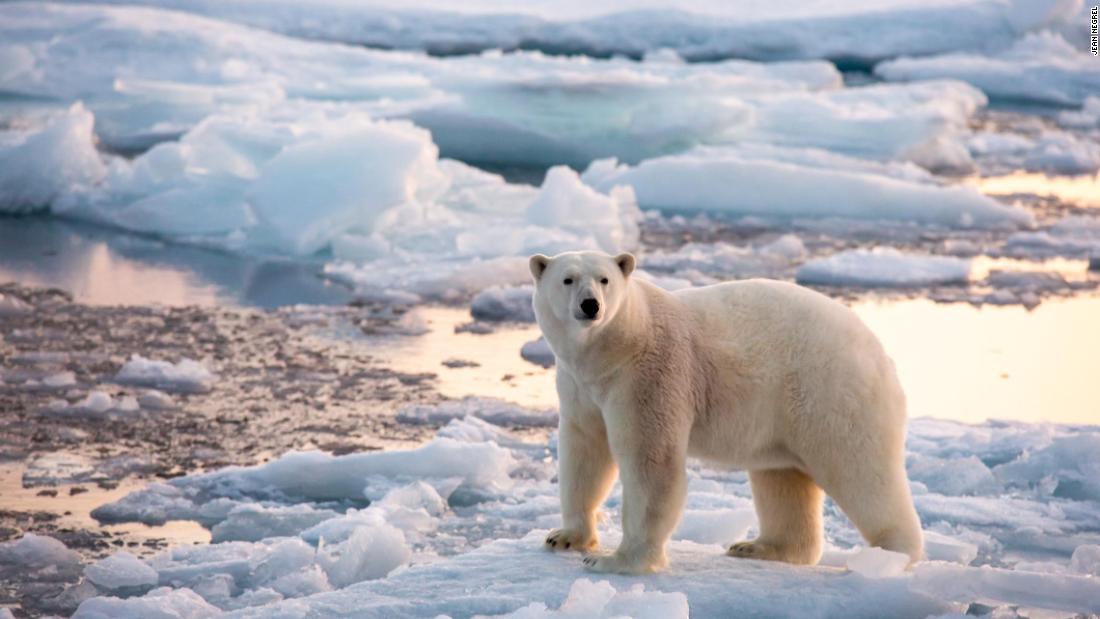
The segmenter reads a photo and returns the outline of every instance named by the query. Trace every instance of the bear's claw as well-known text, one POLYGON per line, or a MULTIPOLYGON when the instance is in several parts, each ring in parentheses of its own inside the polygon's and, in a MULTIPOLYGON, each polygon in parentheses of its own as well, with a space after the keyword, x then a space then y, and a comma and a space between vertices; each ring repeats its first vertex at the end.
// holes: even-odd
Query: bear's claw
POLYGON ((572 550, 585 551, 596 547, 598 542, 595 536, 586 535, 565 529, 559 529, 551 532, 547 537, 545 541, 545 545, 548 549, 555 550, 572 550))

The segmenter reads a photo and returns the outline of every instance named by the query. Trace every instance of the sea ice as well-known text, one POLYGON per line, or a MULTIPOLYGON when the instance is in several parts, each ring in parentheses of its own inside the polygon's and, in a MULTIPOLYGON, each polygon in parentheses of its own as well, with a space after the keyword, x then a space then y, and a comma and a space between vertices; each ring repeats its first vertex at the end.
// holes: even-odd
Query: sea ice
POLYGON ((88 566, 84 570, 85 577, 101 589, 110 591, 155 586, 158 581, 158 576, 156 571, 143 561, 126 551, 119 551, 88 566))
POLYGON ((1076 576, 1000 569, 989 566, 970 567, 934 562, 920 564, 914 571, 912 589, 943 599, 988 602, 1063 611, 1073 613, 1100 613, 1100 580, 1086 576, 1076 576))
POLYGON ((520 351, 520 356, 525 360, 545 368, 553 366, 556 362, 556 358, 548 343, 543 336, 537 339, 527 342, 522 345, 520 351))
POLYGON ((1100 546, 1096 545, 1082 545, 1075 549, 1070 560, 1070 569, 1075 572, 1087 575, 1100 577, 1100 546))
POLYGON ((418 404, 405 407, 398 411, 397 420, 403 423, 442 425, 452 420, 472 416, 499 426, 518 426, 553 427, 557 425, 557 410, 537 410, 494 398, 468 396, 457 400, 449 400, 433 405, 418 404))
POLYGON ((1032 216, 1021 208, 1001 204, 970 187, 938 185, 930 182, 879 173, 870 173, 865 162, 833 155, 814 158, 793 155, 772 149, 764 151, 720 148, 711 148, 647 160, 633 167, 610 160, 595 161, 583 174, 583 181, 599 189, 625 184, 633 188, 640 207, 669 211, 696 210, 785 218, 802 217, 839 217, 872 220, 910 221, 956 227, 1014 227, 1032 223, 1032 216))
POLYGON ((875 547, 867 547, 859 550, 847 559, 846 566, 852 571, 868 578, 890 578, 900 576, 904 571, 910 560, 909 556, 903 553, 894 552, 875 547))
POLYGON ((953 257, 904 254, 893 248, 883 247, 870 250, 859 249, 844 251, 827 257, 812 260, 799 267, 796 273, 796 280, 803 284, 875 287, 915 287, 944 284, 959 284, 969 281, 971 267, 969 260, 953 257))
POLYGON ((72 619, 148 619, 154 617, 168 619, 202 619, 220 615, 221 611, 216 607, 209 604, 193 591, 186 589, 176 589, 161 587, 141 597, 120 598, 116 597, 95 597, 82 602, 72 619))
POLYGON ((1087 96, 1080 110, 1069 110, 1058 113, 1058 123, 1067 127, 1090 129, 1100 128, 1100 96, 1087 96))
POLYGON ((646 592, 644 584, 638 583, 624 591, 618 591, 606 580, 595 582, 583 577, 573 582, 566 598, 557 610, 548 609, 545 603, 534 603, 505 615, 493 615, 497 617, 512 619, 606 619, 626 617, 633 619, 687 619, 689 615, 688 599, 681 593, 646 592))
MULTIPOLYGON (((16 297, 10 295, 0 294, 0 316, 14 316, 28 313, 33 311, 33 306, 16 297)), ((3 187, 3 181, 0 181, 0 187, 3 187)))
POLYGON ((73 581, 80 573, 82 566, 81 556, 76 552, 67 548, 65 544, 52 537, 26 532, 21 538, 0 543, 0 578, 11 581, 17 577, 21 580, 53 582, 52 581, 73 581))
POLYGON ((1100 218, 1078 215, 1066 217, 1056 222, 1046 230, 1018 232, 1010 236, 1006 241, 1002 249, 1005 254, 1017 257, 1043 258, 1057 256, 1084 258, 1091 256, 1100 256, 1100 218))
POLYGON ((509 321, 533 323, 535 319, 532 303, 533 286, 529 285, 504 287, 496 286, 486 289, 474 296, 470 305, 471 314, 476 320, 491 321, 509 321))
POLYGON ((135 353, 123 366, 113 379, 120 384, 143 386, 183 393, 200 393, 209 391, 217 377, 202 364, 191 359, 183 358, 177 363, 148 359, 135 353))
MULTIPOLYGON (((172 7, 304 38, 343 42, 389 49, 425 50, 440 55, 464 54, 489 49, 538 49, 553 53, 598 56, 667 56, 670 49, 686 59, 705 61, 731 57, 770 60, 789 58, 826 58, 866 63, 903 54, 920 56, 982 46, 1005 47, 1025 32, 1059 24, 1078 16, 1075 3, 1043 0, 1001 2, 994 0, 949 0, 932 3, 902 0, 883 5, 856 0, 806 2, 797 13, 770 2, 727 3, 708 1, 681 3, 641 0, 600 3, 536 1, 520 4, 484 1, 459 5, 437 0, 412 6, 381 0, 351 4, 338 0, 315 1, 308 8, 275 0, 211 2, 201 0, 139 1, 144 4, 172 7)), ((110 0, 124 5, 130 0, 110 0)))
POLYGON ((979 88, 992 98, 1069 105, 1082 105, 1088 96, 1100 92, 1100 68, 1093 57, 1084 50, 1070 44, 1057 33, 1046 31, 1026 35, 1006 50, 1000 50, 988 55, 969 52, 955 52, 934 56, 898 58, 876 65, 874 71, 877 76, 893 81, 905 81, 950 78, 962 80, 979 88))
MULTIPOLYGON (((451 420, 427 446, 409 450, 332 457, 319 454, 289 454, 270 463, 178 478, 135 493, 95 514, 137 519, 146 515, 195 520, 215 529, 234 514, 248 514, 254 529, 275 536, 256 542, 230 541, 198 546, 177 546, 149 559, 160 584, 199 590, 209 602, 242 618, 292 614, 327 617, 353 610, 364 617, 495 615, 581 607, 564 603, 581 572, 578 557, 546 552, 540 548, 547 529, 560 526, 558 490, 554 477, 555 437, 547 444, 522 441, 504 429, 473 417, 451 420), (304 530, 282 524, 300 517, 321 522, 304 530)), ((792 614, 919 617, 964 610, 970 601, 1090 613, 1095 584, 1080 575, 1094 568, 1091 547, 1100 545, 1095 526, 1096 497, 1086 490, 1099 453, 1078 427, 997 422, 972 426, 920 417, 910 424, 907 458, 930 561, 903 572, 907 560, 878 549, 854 550, 863 540, 831 502, 823 513, 830 546, 826 566, 851 565, 869 578, 826 567, 808 568, 727 558, 721 546, 751 536, 757 526, 746 474, 688 465, 689 490, 684 518, 670 545, 671 569, 646 580, 646 591, 683 594, 694 618, 726 616, 732 598, 745 616, 769 616, 777 606, 792 614), (954 467, 968 472, 960 482, 945 474, 954 467)), ((604 545, 613 548, 621 534, 617 524, 623 497, 616 486, 605 506, 610 517, 599 525, 604 545)), ((633 577, 608 576, 608 584, 621 594, 637 582, 633 577)))
MULTIPOLYGON (((79 103, 75 103, 66 111, 51 115, 43 126, 32 130, 0 129, 0 214, 19 214, 48 209, 54 201, 70 192, 74 186, 99 182, 106 173, 106 168, 95 148, 93 132, 94 116, 79 103)), ((11 301, 4 302, 0 297, 0 315, 11 312, 19 306, 11 301)), ((4 82, 0 78, 0 89, 4 82)))

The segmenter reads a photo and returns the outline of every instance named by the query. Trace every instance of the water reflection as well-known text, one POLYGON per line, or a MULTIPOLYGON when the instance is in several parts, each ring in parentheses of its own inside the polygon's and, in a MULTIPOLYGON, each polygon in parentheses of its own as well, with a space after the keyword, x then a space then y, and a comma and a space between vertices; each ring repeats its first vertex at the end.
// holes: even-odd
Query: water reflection
POLYGON ((213 305, 224 303, 269 307, 300 303, 328 304, 347 302, 351 294, 344 288, 319 277, 317 264, 244 257, 193 247, 169 245, 159 240, 127 234, 95 226, 46 218, 26 218, 0 218, 0 281, 17 281, 27 284, 58 287, 69 290, 80 302, 97 305, 213 305))
MULTIPOLYGON (((860 301, 852 307, 880 338, 895 361, 908 397, 910 415, 945 418, 972 423, 993 419, 1084 424, 1100 424, 1100 381, 1096 380, 1097 356, 1100 352, 1100 296, 1049 300, 1031 311, 1019 306, 987 306, 980 308, 965 304, 939 304, 925 299, 860 301)), ((521 344, 539 336, 535 326, 505 328, 487 336, 453 332, 455 326, 471 320, 466 309, 426 308, 419 310, 431 329, 428 334, 377 341, 371 351, 403 371, 439 373, 439 389, 445 396, 488 395, 535 407, 557 407, 552 370, 543 370, 519 358, 521 344), (440 363, 450 357, 479 362, 479 367, 447 368, 440 363)))
POLYGON ((967 422, 979 422, 989 419, 1008 419, 1033 422, 1100 424, 1100 383, 1097 379, 1097 356, 1100 352, 1100 297, 1079 297, 1070 299, 1047 301, 1030 311, 1018 306, 987 306, 979 308, 963 304, 938 304, 922 299, 893 302, 868 301, 855 304, 853 308, 877 334, 896 363, 908 397, 910 415, 946 418, 967 422))
MULTIPOLYGON (((39 495, 40 487, 24 488, 21 481, 24 469, 23 463, 6 463, 0 465, 0 510, 27 513, 47 512, 59 515, 55 523, 59 528, 66 528, 107 531, 117 535, 124 535, 128 541, 141 543, 145 540, 164 540, 170 544, 209 543, 211 533, 195 521, 170 521, 158 526, 150 526, 139 523, 128 523, 113 525, 100 525, 91 515, 91 511, 102 505, 119 500, 131 492, 145 487, 147 481, 131 479, 112 489, 103 489, 92 483, 78 484, 65 484, 48 487, 56 492, 56 496, 39 495), (73 488, 80 488, 76 494, 70 494, 73 488)), ((153 552, 150 548, 138 545, 130 550, 139 554, 153 552)))

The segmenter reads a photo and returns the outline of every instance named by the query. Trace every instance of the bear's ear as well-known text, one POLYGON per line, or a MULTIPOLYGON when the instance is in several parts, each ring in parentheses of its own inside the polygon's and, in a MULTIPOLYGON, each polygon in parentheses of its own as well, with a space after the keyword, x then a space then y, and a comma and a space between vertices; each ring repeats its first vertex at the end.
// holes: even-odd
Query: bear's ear
POLYGON ((615 257, 614 260, 618 266, 624 277, 628 277, 634 270, 636 265, 636 259, 631 253, 622 253, 615 257))
POLYGON ((541 254, 537 254, 530 257, 529 262, 529 268, 535 280, 538 281, 545 271, 551 258, 541 254))

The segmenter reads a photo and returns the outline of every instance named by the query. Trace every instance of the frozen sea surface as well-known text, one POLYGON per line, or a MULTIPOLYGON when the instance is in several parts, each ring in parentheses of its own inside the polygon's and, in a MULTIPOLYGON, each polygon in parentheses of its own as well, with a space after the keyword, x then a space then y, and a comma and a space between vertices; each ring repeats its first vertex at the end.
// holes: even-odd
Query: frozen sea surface
MULTIPOLYGON (((1084 613, 1098 612, 1100 585, 1087 575, 1094 565, 1087 559, 1100 538, 1094 514, 1100 500, 1096 479, 1100 438, 1094 428, 997 422, 972 426, 940 420, 914 420, 910 427, 908 464, 917 506, 929 539, 929 560, 904 573, 890 568, 889 558, 859 553, 860 537, 831 503, 825 508, 829 545, 821 567, 805 568, 725 557, 722 544, 752 535, 755 525, 746 475, 692 464, 685 518, 671 545, 671 569, 653 577, 586 576, 576 554, 554 554, 541 549, 546 530, 559 524, 554 467, 555 442, 525 441, 481 420, 467 418, 450 421, 430 443, 412 450, 330 456, 318 453, 292 453, 266 464, 178 478, 132 494, 98 511, 96 517, 123 520, 192 519, 223 533, 213 545, 173 548, 139 563, 125 556, 89 567, 101 595, 115 590, 115 583, 141 582, 169 588, 115 600, 99 598, 85 601, 75 616, 136 615, 165 605, 185 602, 208 612, 237 609, 235 616, 338 616, 352 608, 362 616, 499 615, 527 608, 612 604, 650 601, 683 611, 677 600, 685 600, 692 617, 724 617, 734 605, 743 616, 773 616, 779 607, 795 615, 813 611, 827 615, 921 617, 965 610, 970 603, 1084 613), (247 529, 234 524, 247 514, 247 529)), ((610 518, 600 526, 606 544, 615 544, 620 500, 617 489, 607 503, 610 518)), ((630 616, 644 616, 644 605, 623 607, 630 616)))
POLYGON ((649 52, 670 48, 689 59, 708 60, 731 57, 760 59, 823 58, 866 63, 903 54, 924 55, 953 50, 1006 46, 1023 33, 1046 27, 1058 27, 1078 16, 1079 3, 1062 0, 1003 1, 983 0, 894 1, 887 5, 861 0, 801 2, 797 8, 758 0, 731 4, 707 0, 673 3, 663 0, 622 0, 607 3, 551 2, 544 0, 519 4, 485 0, 457 5, 440 1, 420 2, 414 7, 391 0, 373 0, 352 4, 339 0, 324 0, 305 8, 273 0, 257 2, 190 0, 148 3, 180 9, 297 36, 395 49, 421 49, 437 54, 459 54, 491 49, 536 49, 551 53, 607 56, 614 54, 640 57, 649 52))

